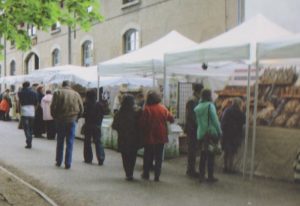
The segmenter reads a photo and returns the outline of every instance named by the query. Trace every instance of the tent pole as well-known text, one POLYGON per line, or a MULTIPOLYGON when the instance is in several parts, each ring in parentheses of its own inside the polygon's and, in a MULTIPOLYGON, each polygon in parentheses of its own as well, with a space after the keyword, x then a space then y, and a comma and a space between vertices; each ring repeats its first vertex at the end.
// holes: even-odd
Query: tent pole
POLYGON ((100 67, 98 63, 97 68, 97 101, 101 100, 100 99, 100 93, 99 95, 100 87, 100 78, 99 71, 100 67))
POLYGON ((167 106, 166 104, 167 102, 166 103, 167 95, 167 82, 166 78, 167 80, 166 76, 167 72, 166 73, 166 68, 165 59, 163 62, 163 73, 164 71, 163 76, 163 103, 166 107, 167 106))
POLYGON ((246 106, 246 116, 245 139, 244 147, 243 160, 243 178, 245 178, 246 166, 246 161, 248 150, 249 132, 249 124, 250 106, 250 97, 251 99, 250 92, 250 88, 251 70, 251 66, 249 63, 248 68, 248 74, 247 83, 246 106))
POLYGON ((153 86, 152 86, 154 90, 155 88, 155 70, 156 66, 154 60, 152 60, 152 74, 153 82, 153 86))
POLYGON ((251 171, 250 178, 252 181, 254 174, 254 167, 255 153, 256 135, 256 121, 258 101, 258 83, 259 85, 258 78, 259 74, 258 76, 259 70, 258 72, 259 67, 259 63, 257 58, 256 63, 256 67, 255 86, 255 90, 254 105, 253 122, 253 126, 252 143, 251 161, 251 171))

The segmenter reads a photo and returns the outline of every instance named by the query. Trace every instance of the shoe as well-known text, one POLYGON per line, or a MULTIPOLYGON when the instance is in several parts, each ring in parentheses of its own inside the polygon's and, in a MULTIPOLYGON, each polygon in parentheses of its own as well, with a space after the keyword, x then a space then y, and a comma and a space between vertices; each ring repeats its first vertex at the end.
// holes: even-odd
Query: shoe
POLYGON ((201 175, 199 173, 194 171, 195 172, 191 172, 187 171, 186 174, 188 176, 192 178, 197 178, 201 175))
POLYGON ((133 177, 131 177, 133 176, 129 177, 124 178, 128 181, 133 181, 133 177))
POLYGON ((104 162, 104 160, 100 160, 98 163, 98 165, 102 166, 104 162))
POLYGON ((30 145, 26 145, 25 148, 27 149, 31 149, 33 147, 30 145))
POLYGON ((72 167, 69 165, 65 165, 65 169, 70 169, 72 167))
POLYGON ((155 182, 159 182, 159 177, 155 177, 154 180, 155 182))
POLYGON ((204 177, 199 177, 199 183, 201 183, 205 181, 205 177, 203 176, 204 177))
POLYGON ((227 168, 223 168, 223 173, 225 174, 229 174, 230 173, 228 169, 227 168))
POLYGON ((213 177, 212 178, 208 178, 207 181, 207 182, 212 183, 217 182, 219 180, 217 178, 213 177))
POLYGON ((144 173, 142 173, 141 176, 141 178, 145 180, 149 180, 149 175, 144 175, 144 173))
POLYGON ((60 167, 62 165, 58 163, 55 164, 56 167, 60 167))
POLYGON ((88 164, 92 164, 92 161, 84 161, 84 163, 88 164))

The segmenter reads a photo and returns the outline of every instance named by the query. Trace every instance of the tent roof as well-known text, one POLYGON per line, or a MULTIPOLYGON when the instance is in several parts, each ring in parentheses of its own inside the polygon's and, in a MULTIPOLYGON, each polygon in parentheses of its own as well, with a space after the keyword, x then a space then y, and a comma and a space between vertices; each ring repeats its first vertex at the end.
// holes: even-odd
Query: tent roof
POLYGON ((251 19, 228 31, 216 37, 206 41, 192 48, 168 54, 166 54, 166 65, 186 64, 199 63, 211 61, 227 61, 246 60, 250 58, 253 59, 255 50, 255 44, 258 42, 281 37, 294 35, 294 34, 270 21, 261 15, 257 15, 251 19))
POLYGON ((259 59, 263 60, 264 59, 280 59, 289 58, 287 59, 296 58, 300 58, 300 33, 290 37, 279 38, 275 40, 267 41, 259 43, 258 44, 258 53, 259 59))
POLYGON ((110 60, 103 62, 99 64, 99 73, 102 75, 106 75, 130 73, 137 73, 137 72, 141 73, 152 72, 153 68, 161 67, 161 70, 163 64, 164 54, 168 52, 181 50, 181 49, 197 45, 196 43, 175 31, 172 31, 165 36, 156 41, 130 53, 126 54, 110 60))

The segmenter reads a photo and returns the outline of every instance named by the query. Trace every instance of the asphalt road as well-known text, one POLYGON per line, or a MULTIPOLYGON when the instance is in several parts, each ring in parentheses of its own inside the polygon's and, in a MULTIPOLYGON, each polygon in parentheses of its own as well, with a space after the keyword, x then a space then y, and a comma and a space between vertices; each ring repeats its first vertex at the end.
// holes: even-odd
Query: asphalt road
POLYGON ((252 181, 245 181, 240 175, 225 175, 218 173, 216 175, 220 181, 214 184, 203 183, 201 184, 194 179, 189 178, 185 176, 186 158, 184 157, 164 161, 162 170, 161 182, 145 181, 140 178, 142 163, 141 158, 138 159, 134 176, 136 180, 132 182, 125 182, 120 153, 110 150, 106 150, 106 159, 103 166, 98 166, 96 160, 92 165, 83 163, 83 142, 79 140, 75 140, 73 155, 73 162, 71 170, 54 167, 56 141, 33 138, 33 148, 30 150, 25 149, 25 138, 23 130, 17 130, 17 122, 0 122, 0 162, 14 172, 42 190, 52 198, 60 205, 71 206, 88 206, 92 205, 119 206, 140 206, 144 205, 155 206, 193 206, 197 205, 210 206, 242 206, 246 205, 261 206, 300 206, 300 185, 292 183, 259 178, 252 181))

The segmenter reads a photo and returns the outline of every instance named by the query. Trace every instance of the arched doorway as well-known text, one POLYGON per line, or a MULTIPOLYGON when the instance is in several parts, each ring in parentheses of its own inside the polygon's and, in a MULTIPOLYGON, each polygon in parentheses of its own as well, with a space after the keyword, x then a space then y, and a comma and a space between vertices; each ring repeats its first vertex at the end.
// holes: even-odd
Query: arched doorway
POLYGON ((37 54, 33 52, 29 53, 31 54, 28 54, 25 60, 25 74, 29 74, 29 72, 36 70, 40 69, 39 68, 39 58, 37 54))

